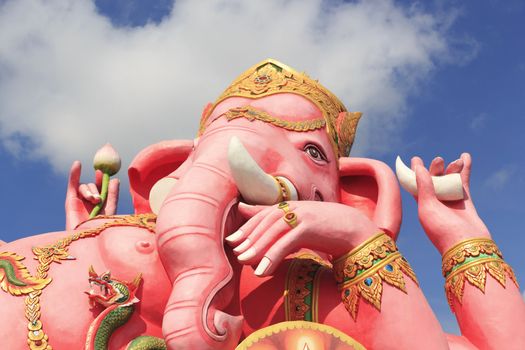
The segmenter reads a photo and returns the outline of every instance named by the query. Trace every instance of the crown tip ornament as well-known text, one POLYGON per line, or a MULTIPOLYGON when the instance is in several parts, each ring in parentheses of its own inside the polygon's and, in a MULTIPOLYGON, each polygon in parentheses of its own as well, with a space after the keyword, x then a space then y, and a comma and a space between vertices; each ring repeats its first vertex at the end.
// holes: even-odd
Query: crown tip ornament
POLYGON ((251 67, 239 76, 219 97, 211 107, 207 109, 202 119, 199 134, 203 132, 208 118, 218 104, 230 97, 242 97, 255 99, 280 93, 290 93, 302 96, 316 105, 322 113, 326 123, 326 130, 337 156, 347 156, 353 143, 358 122, 361 116, 361 112, 348 112, 343 103, 332 93, 317 81, 311 78, 305 73, 300 73, 287 65, 269 57, 251 67))

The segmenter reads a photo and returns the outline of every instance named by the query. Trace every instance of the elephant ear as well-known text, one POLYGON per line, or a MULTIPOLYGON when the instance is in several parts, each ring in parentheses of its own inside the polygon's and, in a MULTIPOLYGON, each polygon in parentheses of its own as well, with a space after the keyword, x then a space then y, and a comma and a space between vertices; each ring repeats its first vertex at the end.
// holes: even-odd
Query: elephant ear
POLYGON ((387 165, 382 162, 375 160, 363 158, 350 158, 344 157, 339 159, 340 169, 340 183, 341 199, 342 203, 353 207, 359 210, 376 223, 377 226, 394 239, 396 239, 400 228, 402 216, 401 197, 399 187, 395 176, 393 172, 387 165))
POLYGON ((133 160, 128 170, 128 174, 130 183, 130 190, 136 214, 152 212, 149 201, 150 192, 153 186, 163 179, 171 180, 169 175, 179 168, 188 157, 193 148, 194 142, 191 140, 174 140, 170 141, 163 141, 143 149, 133 160))

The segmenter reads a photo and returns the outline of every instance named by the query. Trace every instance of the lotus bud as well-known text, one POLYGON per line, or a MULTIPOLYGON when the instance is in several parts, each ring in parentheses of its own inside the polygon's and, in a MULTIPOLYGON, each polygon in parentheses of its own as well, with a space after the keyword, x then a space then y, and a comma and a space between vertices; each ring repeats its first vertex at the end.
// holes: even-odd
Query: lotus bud
POLYGON ((100 170, 105 173, 111 176, 115 174, 120 170, 121 164, 121 159, 119 155, 115 149, 108 143, 107 143, 97 151, 94 157, 93 161, 93 165, 96 170, 100 170))

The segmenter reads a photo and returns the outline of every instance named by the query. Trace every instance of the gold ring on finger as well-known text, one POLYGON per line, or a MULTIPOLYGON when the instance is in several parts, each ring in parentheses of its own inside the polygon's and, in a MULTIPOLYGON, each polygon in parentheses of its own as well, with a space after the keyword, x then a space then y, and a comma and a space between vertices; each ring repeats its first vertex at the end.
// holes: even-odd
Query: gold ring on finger
POLYGON ((294 212, 287 212, 284 216, 283 218, 286 223, 292 228, 294 228, 298 225, 297 216, 294 212))
POLYGON ((287 202, 283 201, 278 204, 278 208, 282 210, 286 213, 288 213, 290 210, 289 204, 287 202))

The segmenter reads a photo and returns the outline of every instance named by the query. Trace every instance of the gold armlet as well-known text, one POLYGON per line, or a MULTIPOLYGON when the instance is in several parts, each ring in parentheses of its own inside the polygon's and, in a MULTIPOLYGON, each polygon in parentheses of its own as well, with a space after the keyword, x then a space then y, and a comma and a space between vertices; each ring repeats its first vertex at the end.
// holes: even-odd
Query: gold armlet
POLYGON ((355 321, 357 317, 359 301, 362 298, 380 311, 383 286, 383 281, 406 293, 406 288, 403 273, 418 284, 415 274, 406 259, 400 254, 394 241, 387 234, 379 233, 366 241, 345 255, 337 259, 334 263, 334 275, 339 287, 344 305, 355 321))
POLYGON ((503 256, 500 250, 492 240, 487 238, 477 238, 466 240, 458 243, 451 248, 443 255, 442 262, 442 271, 443 275, 446 279, 445 284, 445 289, 448 302, 453 311, 453 298, 455 297, 461 305, 462 299, 466 280, 484 293, 485 289, 487 272, 505 288, 507 275, 519 288, 514 272, 511 267, 503 260, 503 256))

